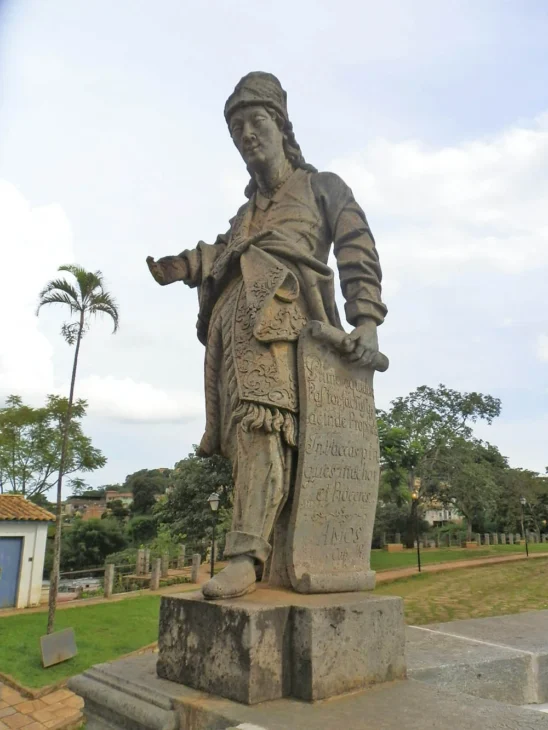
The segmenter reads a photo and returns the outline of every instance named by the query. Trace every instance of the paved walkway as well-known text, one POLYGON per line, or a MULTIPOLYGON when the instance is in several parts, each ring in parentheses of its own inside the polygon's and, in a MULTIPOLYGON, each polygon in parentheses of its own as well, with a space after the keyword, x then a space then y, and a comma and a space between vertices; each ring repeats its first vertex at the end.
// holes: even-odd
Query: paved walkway
POLYGON ((80 726, 83 721, 82 709, 84 704, 82 699, 67 689, 61 689, 39 699, 31 700, 24 697, 18 692, 0 683, 0 730, 17 730, 21 728, 28 730, 71 730, 80 726))
MULTIPOLYGON (((434 573, 459 569, 520 561, 539 558, 548 558, 548 552, 530 553, 528 559, 525 553, 512 554, 499 557, 470 559, 466 560, 458 560, 435 564, 427 564, 421 566, 423 572, 429 572, 434 573)), ((376 573, 376 583, 391 581, 418 574, 417 566, 396 569, 384 570, 376 573)))

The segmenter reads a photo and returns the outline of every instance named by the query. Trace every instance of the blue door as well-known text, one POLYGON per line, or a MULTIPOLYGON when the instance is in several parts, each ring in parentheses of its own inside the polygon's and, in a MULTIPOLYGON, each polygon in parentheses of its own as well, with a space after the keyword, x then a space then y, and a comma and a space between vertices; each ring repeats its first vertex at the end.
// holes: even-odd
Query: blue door
POLYGON ((21 561, 23 538, 19 537, 0 537, 0 608, 12 607, 16 605, 19 581, 20 565, 21 561))

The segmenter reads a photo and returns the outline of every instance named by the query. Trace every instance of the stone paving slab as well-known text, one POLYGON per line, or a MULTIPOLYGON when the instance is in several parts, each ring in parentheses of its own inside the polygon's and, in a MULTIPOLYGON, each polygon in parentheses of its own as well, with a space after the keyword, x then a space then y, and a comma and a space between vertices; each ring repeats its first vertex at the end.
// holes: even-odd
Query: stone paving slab
POLYGON ((470 619, 441 623, 429 624, 427 628, 485 642, 492 643, 509 648, 536 653, 548 653, 548 610, 541 610, 503 616, 475 619, 470 619))
POLYGON ((538 698, 537 684, 532 681, 531 670, 532 658, 530 654, 513 649, 471 641, 465 638, 448 635, 422 627, 406 627, 406 652, 409 677, 447 689, 457 689, 462 692, 480 697, 521 705, 535 703, 538 698))
POLYGON ((452 688, 469 694, 519 705, 548 702, 548 611, 544 610, 505 616, 440 623, 419 627, 408 627, 406 631, 408 671, 410 677, 446 688, 452 688))
POLYGON ((31 700, 24 697, 17 691, 0 683, 0 730, 17 730, 21 727, 25 730, 71 730, 78 727, 83 720, 83 700, 68 689, 60 689, 39 699, 31 700))
POLYGON ((147 727, 160 729, 179 727, 183 730, 227 730, 231 728, 252 728, 258 730, 400 730, 441 730, 480 727, 484 730, 548 730, 548 716, 544 713, 469 696, 465 700, 462 694, 412 680, 389 683, 340 698, 313 703, 284 699, 251 707, 225 700, 157 678, 155 670, 155 658, 147 655, 98 666, 71 681, 72 685, 86 691, 86 712, 89 698, 93 698, 89 706, 88 730, 147 727), (139 708, 140 701, 148 711, 147 724, 138 725, 143 720, 139 708))

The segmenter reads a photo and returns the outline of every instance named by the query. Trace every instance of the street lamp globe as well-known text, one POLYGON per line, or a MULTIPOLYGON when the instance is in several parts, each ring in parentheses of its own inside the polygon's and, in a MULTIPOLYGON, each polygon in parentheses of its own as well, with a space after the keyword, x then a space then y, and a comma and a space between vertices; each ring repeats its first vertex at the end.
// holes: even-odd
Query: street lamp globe
POLYGON ((522 496, 521 498, 520 496, 520 502, 522 506, 525 506, 527 502, 526 498, 522 496))
POLYGON ((415 490, 411 493, 411 497, 414 501, 418 500, 419 495, 417 490, 415 490))
POLYGON ((212 511, 215 512, 217 511, 219 506, 220 500, 219 494, 215 492, 214 492, 208 497, 208 502, 212 511))

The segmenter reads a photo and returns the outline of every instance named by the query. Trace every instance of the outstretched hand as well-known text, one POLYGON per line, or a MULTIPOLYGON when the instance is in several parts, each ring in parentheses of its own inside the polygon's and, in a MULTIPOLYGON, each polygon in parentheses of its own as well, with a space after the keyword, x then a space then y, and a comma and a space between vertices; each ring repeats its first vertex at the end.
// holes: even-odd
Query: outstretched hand
POLYGON ((188 267, 185 260, 179 256, 167 256, 155 261, 153 257, 148 256, 146 260, 149 269, 155 281, 161 285, 165 285, 188 278, 188 267))
POLYGON ((349 361, 365 366, 369 366, 379 351, 376 323, 372 320, 368 320, 358 326, 348 335, 344 339, 341 346, 341 351, 349 361))

